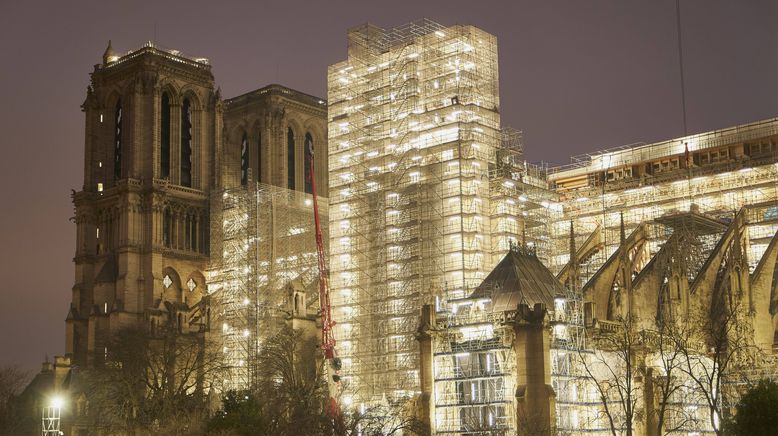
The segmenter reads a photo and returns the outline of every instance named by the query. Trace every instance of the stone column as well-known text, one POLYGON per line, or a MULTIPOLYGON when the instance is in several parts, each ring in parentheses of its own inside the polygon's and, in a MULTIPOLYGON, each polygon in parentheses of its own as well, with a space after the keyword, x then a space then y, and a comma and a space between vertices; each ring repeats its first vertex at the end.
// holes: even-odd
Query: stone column
POLYGON ((213 143, 211 144, 212 150, 210 150, 209 155, 213 160, 211 167, 212 175, 212 187, 220 188, 224 186, 222 162, 223 146, 223 106, 218 91, 215 98, 213 121, 213 143))
POLYGON ((516 359, 516 376, 517 424, 518 434, 545 435, 551 435, 555 426, 555 394, 551 385, 550 340, 550 333, 545 322, 546 310, 542 304, 537 304, 531 309, 522 303, 519 307, 514 327, 515 335, 513 345, 513 349, 516 359))
MULTIPOLYGON (((643 394, 644 395, 643 402, 645 405, 646 436, 660 436, 661 435, 657 428, 658 422, 656 411, 658 405, 655 390, 654 378, 655 374, 654 368, 647 368, 646 370, 643 394)), ((665 420, 668 417, 666 413, 665 420)))
POLYGON ((436 326, 435 310, 433 306, 429 304, 424 304, 421 309, 421 315, 420 326, 417 332, 416 337, 419 343, 420 357, 420 385, 421 391, 419 416, 425 428, 428 429, 429 434, 434 434, 435 429, 434 410, 434 372, 433 333, 436 326))

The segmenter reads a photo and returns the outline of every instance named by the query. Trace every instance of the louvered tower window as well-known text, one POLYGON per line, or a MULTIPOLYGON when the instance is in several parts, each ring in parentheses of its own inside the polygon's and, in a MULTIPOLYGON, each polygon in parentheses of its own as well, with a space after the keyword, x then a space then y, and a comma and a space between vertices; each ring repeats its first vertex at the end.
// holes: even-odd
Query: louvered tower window
POLYGON ((287 164, 288 186, 289 190, 294 190, 296 186, 295 161, 295 143, 294 132, 290 126, 287 133, 287 164))
POLYGON ((168 178, 170 174, 170 152, 171 130, 171 114, 170 99, 168 93, 163 93, 161 101, 161 121, 160 156, 160 178, 168 178))
POLYGON ((249 147, 247 134, 245 130, 242 136, 240 153, 241 177, 241 185, 245 187, 248 183, 249 156, 249 147))
POLYGON ((182 186, 192 187, 192 110, 189 98, 184 98, 182 105, 181 116, 182 120, 181 125, 181 166, 180 177, 182 186))

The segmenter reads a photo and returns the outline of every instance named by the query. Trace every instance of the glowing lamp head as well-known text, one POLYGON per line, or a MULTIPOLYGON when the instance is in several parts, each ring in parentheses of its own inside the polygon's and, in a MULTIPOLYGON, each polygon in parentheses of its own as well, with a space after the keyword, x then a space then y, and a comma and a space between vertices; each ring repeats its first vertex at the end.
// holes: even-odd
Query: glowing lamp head
POLYGON ((64 403, 61 397, 56 396, 52 398, 51 399, 51 406, 55 408, 60 408, 62 407, 64 403))

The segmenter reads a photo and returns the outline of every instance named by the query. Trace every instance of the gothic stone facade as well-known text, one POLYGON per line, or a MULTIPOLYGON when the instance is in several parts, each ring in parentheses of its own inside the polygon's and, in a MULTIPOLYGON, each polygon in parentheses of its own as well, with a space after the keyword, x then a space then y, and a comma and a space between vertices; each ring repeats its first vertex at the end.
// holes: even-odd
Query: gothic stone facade
MULTIPOLYGON (((209 197, 223 188, 259 181, 302 191, 308 187, 303 176, 306 139, 314 143, 321 162, 326 162, 326 102, 276 84, 223 102, 207 60, 186 57, 174 50, 163 50, 150 43, 137 50, 118 56, 109 44, 101 64, 95 65, 83 107, 85 118, 84 186, 73 194, 77 239, 72 303, 67 318, 66 352, 76 366, 90 366, 102 360, 113 332, 126 326, 161 322, 160 317, 175 320, 181 330, 200 334, 207 330, 210 317, 204 273, 209 260, 209 197)), ((320 182, 326 192, 326 167, 320 182)))

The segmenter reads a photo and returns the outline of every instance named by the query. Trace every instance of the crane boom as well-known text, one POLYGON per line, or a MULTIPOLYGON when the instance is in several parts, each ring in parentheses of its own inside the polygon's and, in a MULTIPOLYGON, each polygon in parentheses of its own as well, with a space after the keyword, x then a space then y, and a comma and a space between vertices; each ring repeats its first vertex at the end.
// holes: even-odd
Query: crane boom
POLYGON ((321 315, 322 335, 321 348, 332 372, 332 380, 330 384, 330 397, 327 411, 330 416, 335 419, 336 423, 340 423, 341 419, 340 408, 336 399, 336 386, 339 386, 340 380, 339 371, 341 367, 340 359, 336 356, 335 341, 332 329, 336 323, 332 318, 329 290, 329 271, 327 267, 318 206, 315 180, 314 157, 313 143, 308 140, 306 145, 309 149, 309 174, 305 175, 309 178, 311 188, 315 225, 315 234, 318 258, 319 280, 319 294, 321 315))

